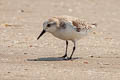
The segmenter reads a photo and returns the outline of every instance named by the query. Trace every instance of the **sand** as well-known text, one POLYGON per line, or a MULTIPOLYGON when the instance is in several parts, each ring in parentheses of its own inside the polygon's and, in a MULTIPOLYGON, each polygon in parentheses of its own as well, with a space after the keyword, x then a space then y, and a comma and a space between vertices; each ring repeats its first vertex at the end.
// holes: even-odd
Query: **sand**
MULTIPOLYGON (((0 0, 0 80, 120 80, 120 7, 119 9, 120 4, 120 0, 0 0), (97 22, 98 26, 94 33, 89 35, 82 39, 77 42, 77 48, 73 56, 74 59, 67 61, 57 57, 64 56, 65 48, 65 41, 56 38, 48 33, 44 35, 38 40, 36 40, 38 36, 42 30, 42 23, 48 18, 52 16, 58 16, 61 15, 67 15, 81 18, 91 22, 97 22)), ((70 56, 73 46, 72 42, 69 42, 69 51, 68 55, 70 56)))

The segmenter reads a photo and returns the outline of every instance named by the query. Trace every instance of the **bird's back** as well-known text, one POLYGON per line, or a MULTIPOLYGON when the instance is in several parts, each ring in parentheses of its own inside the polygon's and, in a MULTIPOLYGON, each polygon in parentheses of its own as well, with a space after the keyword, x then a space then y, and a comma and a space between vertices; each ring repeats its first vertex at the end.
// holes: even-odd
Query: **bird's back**
POLYGON ((78 32, 82 29, 91 29, 96 27, 98 25, 95 23, 89 23, 82 19, 76 18, 77 17, 65 16, 54 16, 56 17, 52 17, 58 19, 60 21, 65 21, 69 22, 75 27, 78 32))

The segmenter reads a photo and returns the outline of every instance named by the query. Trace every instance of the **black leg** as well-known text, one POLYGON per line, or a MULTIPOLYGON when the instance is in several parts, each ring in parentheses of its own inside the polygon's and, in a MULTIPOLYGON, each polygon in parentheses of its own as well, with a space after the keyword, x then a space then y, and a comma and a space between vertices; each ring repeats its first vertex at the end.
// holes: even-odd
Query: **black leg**
POLYGON ((61 57, 63 57, 63 58, 67 57, 67 51, 68 45, 68 41, 66 39, 66 48, 65 55, 61 57))
POLYGON ((71 55, 68 59, 68 60, 72 59, 73 54, 76 48, 75 40, 74 42, 73 40, 74 45, 73 50, 71 55))

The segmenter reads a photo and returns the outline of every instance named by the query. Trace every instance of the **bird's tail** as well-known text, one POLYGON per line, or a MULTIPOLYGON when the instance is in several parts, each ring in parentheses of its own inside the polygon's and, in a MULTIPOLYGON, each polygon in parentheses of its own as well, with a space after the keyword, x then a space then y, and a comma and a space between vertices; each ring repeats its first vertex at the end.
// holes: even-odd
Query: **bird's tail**
POLYGON ((95 24, 94 22, 92 25, 91 23, 91 28, 96 28, 97 26, 96 22, 95 24))

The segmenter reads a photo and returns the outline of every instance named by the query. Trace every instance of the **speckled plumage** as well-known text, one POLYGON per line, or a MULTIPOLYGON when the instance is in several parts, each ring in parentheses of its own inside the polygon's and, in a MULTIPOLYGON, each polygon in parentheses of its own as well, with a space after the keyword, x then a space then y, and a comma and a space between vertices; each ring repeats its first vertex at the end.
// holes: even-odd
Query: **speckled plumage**
POLYGON ((47 20, 50 21, 56 21, 56 22, 58 26, 58 27, 62 27, 60 26, 59 25, 61 21, 66 21, 71 23, 77 30, 78 31, 80 31, 82 29, 90 29, 94 27, 92 26, 97 26, 97 24, 95 23, 89 23, 81 19, 70 16, 57 16, 53 17, 47 20))

